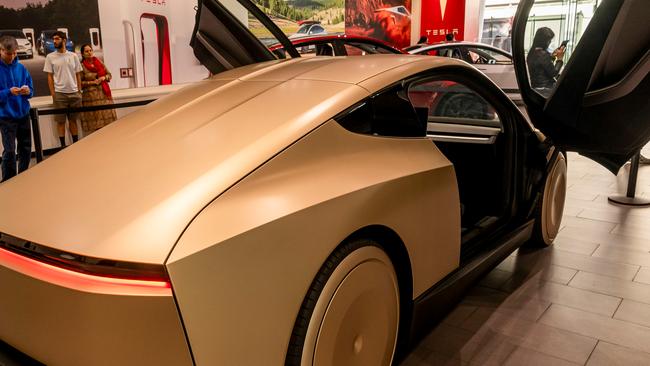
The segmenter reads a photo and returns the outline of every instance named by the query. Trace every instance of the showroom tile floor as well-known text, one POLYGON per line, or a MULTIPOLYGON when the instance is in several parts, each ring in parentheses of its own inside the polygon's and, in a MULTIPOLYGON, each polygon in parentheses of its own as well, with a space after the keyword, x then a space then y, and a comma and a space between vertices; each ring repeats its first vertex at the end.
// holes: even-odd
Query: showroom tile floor
MULTIPOLYGON (((575 154, 569 154, 567 200, 561 230, 553 247, 534 251, 521 249, 506 259, 471 290, 462 301, 411 353, 400 366, 449 365, 650 365, 650 208, 627 208, 609 204, 606 197, 615 193, 625 194, 629 169, 628 164, 615 176, 592 161, 575 154)), ((637 194, 650 199, 650 166, 640 166, 637 194)), ((646 146, 645 155, 650 157, 650 148, 646 146)))

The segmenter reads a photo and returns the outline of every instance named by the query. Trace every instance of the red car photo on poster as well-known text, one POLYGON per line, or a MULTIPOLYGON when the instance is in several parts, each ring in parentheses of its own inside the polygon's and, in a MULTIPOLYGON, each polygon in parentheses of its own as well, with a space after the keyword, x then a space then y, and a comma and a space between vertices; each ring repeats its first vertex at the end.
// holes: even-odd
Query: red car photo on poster
POLYGON ((346 34, 375 38, 386 42, 398 48, 404 47, 410 45, 411 21, 411 0, 390 0, 386 1, 378 0, 350 0, 346 2, 345 17, 345 30, 346 34))

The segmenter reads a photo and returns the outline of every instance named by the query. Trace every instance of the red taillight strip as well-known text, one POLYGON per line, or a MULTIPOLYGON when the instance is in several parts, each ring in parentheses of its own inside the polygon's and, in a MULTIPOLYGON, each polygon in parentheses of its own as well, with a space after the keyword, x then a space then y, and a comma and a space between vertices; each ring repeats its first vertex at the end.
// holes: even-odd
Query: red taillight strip
POLYGON ((158 281, 126 279, 100 276, 82 273, 59 267, 29 258, 12 252, 0 247, 0 265, 8 268, 12 270, 37 279, 60 286, 80 291, 93 293, 113 295, 148 296, 172 296, 171 286, 168 281, 158 281))

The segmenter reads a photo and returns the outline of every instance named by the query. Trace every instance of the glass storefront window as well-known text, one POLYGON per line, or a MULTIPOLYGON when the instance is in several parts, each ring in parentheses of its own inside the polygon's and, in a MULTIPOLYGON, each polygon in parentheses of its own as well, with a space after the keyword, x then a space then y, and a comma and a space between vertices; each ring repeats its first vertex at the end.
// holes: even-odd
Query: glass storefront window
MULTIPOLYGON (((560 45, 562 41, 567 40, 566 58, 568 59, 587 26, 601 0, 546 0, 535 5, 529 18, 529 27, 527 27, 525 46, 527 50, 532 43, 535 28, 547 27, 553 30, 555 37, 550 47, 554 49, 560 45)), ((511 52, 511 25, 519 0, 486 0, 485 4, 482 36, 480 41, 511 52)))

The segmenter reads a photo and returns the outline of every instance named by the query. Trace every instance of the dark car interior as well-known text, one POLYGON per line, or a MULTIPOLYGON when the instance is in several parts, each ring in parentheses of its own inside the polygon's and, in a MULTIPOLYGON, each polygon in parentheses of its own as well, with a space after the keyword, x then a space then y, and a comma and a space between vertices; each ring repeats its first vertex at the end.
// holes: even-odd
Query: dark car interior
POLYGON ((507 171, 506 146, 508 140, 504 138, 504 129, 494 108, 478 94, 464 85, 453 81, 433 80, 413 84, 405 90, 405 86, 399 85, 370 98, 335 118, 345 128, 353 132, 381 136, 420 137, 427 135, 435 145, 454 165, 459 188, 462 234, 462 242, 467 243, 487 232, 505 215, 508 190, 504 188, 510 183, 507 171))
POLYGON ((501 122, 494 108, 477 93, 460 83, 444 80, 434 80, 412 84, 408 91, 409 98, 416 108, 423 108, 427 110, 427 134, 441 151, 454 165, 458 182, 461 210, 462 241, 466 242, 478 236, 496 223, 500 217, 504 217, 506 200, 504 187, 507 183, 506 178, 505 140, 502 136, 504 132, 501 122))

